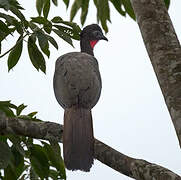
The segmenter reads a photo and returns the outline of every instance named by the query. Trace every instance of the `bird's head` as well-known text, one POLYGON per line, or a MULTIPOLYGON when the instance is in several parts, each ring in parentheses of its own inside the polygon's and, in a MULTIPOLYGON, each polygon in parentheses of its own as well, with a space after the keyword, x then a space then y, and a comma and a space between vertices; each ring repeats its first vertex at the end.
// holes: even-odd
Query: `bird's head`
POLYGON ((88 46, 90 46, 89 48, 92 48, 92 51, 96 43, 100 40, 104 40, 108 41, 108 40, 104 35, 101 28, 96 24, 92 24, 87 26, 82 30, 82 31, 80 35, 81 46, 81 50, 82 52, 86 52, 86 48, 88 50, 88 46))

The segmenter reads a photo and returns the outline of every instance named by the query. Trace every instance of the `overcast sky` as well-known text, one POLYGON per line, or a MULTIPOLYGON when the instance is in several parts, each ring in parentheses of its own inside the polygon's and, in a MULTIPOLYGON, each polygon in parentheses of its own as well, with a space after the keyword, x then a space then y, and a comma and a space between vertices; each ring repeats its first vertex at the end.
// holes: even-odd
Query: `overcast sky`
MULTIPOLYGON (((175 131, 154 72, 146 51, 137 23, 132 20, 128 17, 125 18, 119 15, 111 6, 111 16, 112 24, 109 24, 109 33, 106 35, 109 41, 101 41, 96 45, 94 53, 99 63, 103 86, 100 100, 93 110, 93 114, 94 134, 96 138, 107 144, 120 152, 132 157, 146 160, 163 166, 181 175, 181 153, 175 131)), ((52 46, 50 47, 51 53, 50 59, 47 59, 47 71, 46 75, 41 72, 37 72, 31 63, 27 54, 27 47, 26 43, 20 60, 13 70, 8 73, 7 62, 7 56, 0 60, 0 82, 1 86, 0 93, 0 100, 12 100, 12 103, 19 105, 23 103, 29 106, 25 112, 26 113, 34 111, 38 111, 38 118, 48 121, 63 123, 63 110, 56 101, 53 90, 53 77, 55 62, 57 58, 65 53, 73 51, 79 51, 79 42, 74 41, 75 49, 57 38, 59 46, 58 52, 52 46)), ((88 180, 97 179, 126 180, 131 179, 119 173, 96 160, 89 173, 67 171, 67 180, 88 180)), ((180 39, 181 29, 181 25, 180 20, 181 14, 180 10, 181 6, 181 1, 177 0, 172 0, 169 12, 178 37, 180 39)), ((68 20, 69 14, 66 10, 65 6, 60 1, 59 6, 51 8, 50 17, 61 16, 64 20, 68 20)), ((36 16, 35 4, 34 0, 28 1, 19 0, 25 10, 26 17, 36 16)), ((96 23, 96 13, 95 8, 91 6, 86 25, 92 23, 96 23)), ((15 40, 9 37, 3 45, 2 53, 12 46, 15 40)), ((79 16, 74 20, 79 24, 79 16)))

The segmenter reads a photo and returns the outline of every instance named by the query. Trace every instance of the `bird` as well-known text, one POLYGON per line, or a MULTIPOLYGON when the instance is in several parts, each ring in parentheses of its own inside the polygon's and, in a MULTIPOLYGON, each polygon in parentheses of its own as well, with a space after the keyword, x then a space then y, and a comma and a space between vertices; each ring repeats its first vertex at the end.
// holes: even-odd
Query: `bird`
POLYGON ((94 160, 94 143, 93 126, 91 109, 96 105, 100 97, 102 87, 102 83, 97 59, 94 57, 94 53, 93 51, 95 46, 99 40, 108 40, 104 35, 101 28, 98 24, 92 24, 83 28, 80 34, 80 52, 73 52, 67 53, 61 56, 56 60, 54 77, 53 80, 54 92, 56 99, 60 105, 64 110, 64 119, 63 142, 63 154, 65 167, 69 170, 79 170, 89 172, 93 164, 94 160))

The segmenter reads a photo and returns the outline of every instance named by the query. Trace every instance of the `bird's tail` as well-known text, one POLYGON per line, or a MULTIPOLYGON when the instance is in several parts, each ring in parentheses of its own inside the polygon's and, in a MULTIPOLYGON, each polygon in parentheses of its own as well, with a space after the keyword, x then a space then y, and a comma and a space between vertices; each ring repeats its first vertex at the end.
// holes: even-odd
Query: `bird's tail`
POLYGON ((94 151, 94 141, 93 132, 92 117, 91 110, 74 106, 65 110, 64 115, 64 123, 63 142, 63 146, 64 162, 67 169, 72 170, 80 170, 88 172, 90 169, 93 163, 94 151))

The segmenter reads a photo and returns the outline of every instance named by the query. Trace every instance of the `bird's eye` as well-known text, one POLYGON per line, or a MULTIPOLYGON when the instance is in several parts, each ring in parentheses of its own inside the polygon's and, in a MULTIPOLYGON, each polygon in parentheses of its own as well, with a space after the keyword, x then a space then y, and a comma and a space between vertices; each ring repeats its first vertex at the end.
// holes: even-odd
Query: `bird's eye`
POLYGON ((93 35, 94 37, 98 37, 100 34, 100 32, 98 31, 93 31, 93 35))
POLYGON ((92 36, 92 39, 97 40, 107 40, 107 38, 103 35, 102 31, 93 31, 92 34, 93 38, 92 36))

